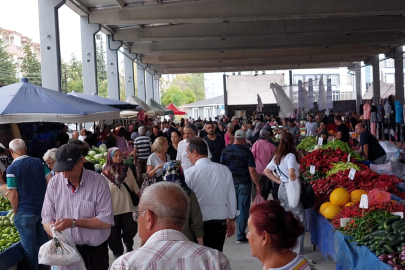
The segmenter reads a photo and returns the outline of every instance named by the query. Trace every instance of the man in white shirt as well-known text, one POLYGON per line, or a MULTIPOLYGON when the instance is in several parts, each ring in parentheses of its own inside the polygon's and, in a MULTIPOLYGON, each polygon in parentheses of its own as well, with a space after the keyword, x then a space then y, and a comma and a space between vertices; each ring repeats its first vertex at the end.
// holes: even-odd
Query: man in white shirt
POLYGON ((141 247, 118 258, 111 266, 111 270, 130 270, 171 269, 180 269, 195 270, 208 269, 229 270, 231 269, 229 261, 225 255, 217 250, 202 246, 192 242, 182 233, 183 228, 188 219, 188 202, 189 198, 180 186, 176 184, 164 181, 152 185, 146 189, 142 196, 136 213, 138 217, 139 236, 141 240, 141 247))
POLYGON ((309 117, 309 121, 307 122, 305 126, 306 132, 306 136, 314 136, 317 128, 317 123, 313 121, 313 117, 311 114, 309 117))
POLYGON ((188 156, 191 162, 194 166, 184 172, 185 176, 185 180, 190 189, 194 191, 198 200, 203 218, 204 226, 204 237, 203 239, 204 245, 218 250, 222 252, 226 236, 229 237, 235 233, 235 221, 237 205, 234 185, 231 171, 226 166, 212 162, 208 156, 208 148, 206 143, 203 139, 195 138, 188 143, 188 156))
MULTIPOLYGON (((183 170, 184 171, 188 169, 193 166, 188 157, 187 148, 188 144, 190 140, 196 137, 197 131, 196 127, 192 124, 188 124, 184 127, 183 132, 183 140, 179 142, 177 152, 176 160, 181 161, 181 163, 183 170)), ((208 158, 212 158, 212 157, 211 153, 208 147, 208 158)))

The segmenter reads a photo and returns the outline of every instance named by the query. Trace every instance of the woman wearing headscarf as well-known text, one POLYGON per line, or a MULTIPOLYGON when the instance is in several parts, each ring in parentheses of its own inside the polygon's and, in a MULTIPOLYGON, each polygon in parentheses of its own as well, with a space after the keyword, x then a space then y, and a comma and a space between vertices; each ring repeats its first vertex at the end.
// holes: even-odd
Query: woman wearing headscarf
POLYGON ((168 182, 172 182, 180 185, 189 197, 189 206, 188 221, 185 225, 183 230, 183 234, 191 241, 203 245, 203 236, 204 234, 203 229, 203 225, 202 214, 199 205, 198 201, 194 192, 189 188, 185 182, 183 171, 181 165, 180 161, 171 161, 165 163, 163 170, 163 180, 168 182))
MULTIPOLYGON (((269 142, 270 134, 269 130, 262 129, 259 134, 259 139, 253 145, 251 150, 255 159, 256 167, 257 172, 260 176, 261 196, 267 201, 269 195, 272 184, 270 179, 265 176, 263 172, 272 159, 277 149, 275 145, 269 142)), ((252 190, 252 198, 255 198, 256 194, 256 186, 252 190)), ((277 185, 276 183, 273 184, 277 185)))
POLYGON ((111 192, 114 220, 115 225, 111 227, 111 233, 109 239, 108 238, 109 247, 112 251, 115 259, 124 254, 123 241, 126 247, 126 252, 129 252, 133 250, 134 238, 137 232, 137 224, 133 218, 133 212, 135 211, 135 207, 132 202, 130 194, 125 185, 126 184, 130 190, 137 193, 140 198, 140 191, 133 174, 123 162, 123 155, 120 149, 116 147, 114 147, 108 150, 107 161, 104 167, 102 173, 108 183, 111 192))
POLYGON ((254 130, 252 134, 252 139, 251 141, 253 145, 259 138, 260 131, 262 130, 263 124, 262 122, 257 122, 255 126, 254 130))

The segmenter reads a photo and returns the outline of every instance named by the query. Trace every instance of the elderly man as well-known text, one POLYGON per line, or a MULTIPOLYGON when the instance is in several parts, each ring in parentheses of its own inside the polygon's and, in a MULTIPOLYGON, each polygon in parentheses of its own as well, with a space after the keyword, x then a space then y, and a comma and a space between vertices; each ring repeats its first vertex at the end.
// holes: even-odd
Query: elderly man
MULTIPOLYGON (((41 211, 46 189, 46 185, 52 176, 48 167, 44 165, 40 159, 27 156, 26 153, 27 148, 23 140, 19 139, 14 139, 9 144, 9 149, 14 160, 10 166, 8 166, 6 173, 7 179, 8 197, 11 203, 13 210, 16 215, 14 221, 16 227, 21 239, 21 243, 25 253, 28 263, 28 269, 40 269, 38 265, 38 251, 42 244, 46 242, 48 238, 41 224, 41 211)), ((43 265, 41 269, 47 269, 43 265)))
POLYGON ((78 131, 73 131, 72 136, 72 138, 70 139, 77 140, 78 140, 79 136, 79 135, 78 131))
MULTIPOLYGON (((196 137, 197 131, 194 125, 193 124, 189 124, 184 127, 183 132, 183 140, 179 142, 177 152, 176 160, 178 160, 182 162, 182 167, 184 171, 188 169, 193 166, 188 157, 187 148, 188 144, 190 140, 196 137)), ((211 152, 210 152, 208 148, 208 158, 212 158, 211 152)))
POLYGON ((218 250, 222 252, 226 234, 229 237, 233 235, 235 231, 236 199, 235 190, 233 186, 232 173, 227 167, 211 161, 208 157, 208 148, 206 144, 202 139, 195 138, 190 141, 188 148, 188 155, 191 162, 194 166, 185 172, 185 179, 188 186, 193 190, 197 197, 203 217, 204 225, 204 245, 218 250))
POLYGON ((138 217, 138 229, 141 240, 141 247, 134 251, 126 254, 118 258, 111 266, 111 270, 137 269, 138 270, 161 269, 185 269, 189 270, 220 269, 226 270, 231 269, 229 262, 225 255, 218 251, 210 248, 199 245, 188 240, 186 236, 181 232, 187 220, 188 206, 188 197, 180 186, 169 182, 159 182, 147 188, 142 195, 137 213, 138 217))
POLYGON ((57 153, 54 168, 55 171, 61 172, 52 178, 48 185, 42 209, 42 220, 43 226, 49 235, 52 236, 50 225, 54 226, 56 231, 68 233, 74 240, 77 248, 83 259, 88 270, 107 270, 109 266, 108 246, 107 241, 111 231, 111 226, 114 225, 114 220, 110 190, 104 177, 97 173, 87 170, 83 168, 84 159, 79 148, 75 145, 70 144, 60 147, 57 153))
POLYGON ((234 135, 236 131, 240 129, 239 122, 239 118, 235 116, 233 116, 231 120, 231 121, 234 126, 234 128, 232 132, 234 135))
POLYGON ((376 138, 370 132, 366 130, 364 124, 360 123, 355 126, 355 128, 356 134, 360 137, 361 149, 361 154, 363 154, 366 160, 370 160, 374 164, 384 164, 387 158, 385 150, 382 147, 376 138))
POLYGON ((139 187, 141 187, 143 182, 143 178, 142 177, 143 173, 146 173, 147 161, 148 158, 151 153, 151 141, 150 137, 146 136, 146 129, 144 126, 140 126, 138 130, 139 136, 135 139, 134 144, 134 152, 133 150, 134 164, 136 165, 137 173, 137 183, 139 187))
POLYGON ((254 182, 257 188, 257 193, 261 193, 261 189, 258 175, 256 169, 255 160, 251 151, 245 147, 246 141, 246 132, 242 130, 238 130, 235 134, 235 140, 233 144, 229 144, 222 152, 220 163, 229 168, 232 173, 234 186, 237 198, 238 205, 237 207, 240 212, 236 219, 237 227, 237 243, 239 244, 247 242, 246 233, 247 223, 249 216, 249 210, 251 198, 252 181, 254 182))

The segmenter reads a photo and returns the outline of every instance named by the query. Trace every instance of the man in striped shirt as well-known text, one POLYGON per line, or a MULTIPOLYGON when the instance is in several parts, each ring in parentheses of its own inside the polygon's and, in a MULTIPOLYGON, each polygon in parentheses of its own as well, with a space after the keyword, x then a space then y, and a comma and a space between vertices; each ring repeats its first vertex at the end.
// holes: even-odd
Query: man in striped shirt
POLYGON ((160 182, 148 187, 142 195, 137 213, 138 215, 138 230, 141 241, 141 247, 134 251, 126 254, 118 258, 112 265, 111 270, 165 270, 163 269, 180 270, 184 269, 191 270, 199 270, 210 269, 227 270, 231 269, 229 262, 225 255, 219 251, 190 242, 186 236, 181 232, 187 220, 188 212, 188 197, 180 186, 169 182, 160 182))
POLYGON ((141 126, 138 130, 139 135, 140 136, 135 139, 134 144, 134 152, 133 150, 134 164, 136 165, 137 173, 137 183, 139 187, 141 187, 143 182, 143 178, 142 177, 143 173, 146 173, 146 168, 147 160, 149 156, 151 153, 151 140, 149 137, 145 136, 145 132, 146 130, 144 126, 141 126))
POLYGON ((87 170, 83 168, 84 159, 81 155, 81 151, 76 145, 68 144, 59 148, 56 156, 56 160, 53 170, 60 172, 51 179, 47 187, 44 203, 42 209, 42 222, 47 233, 52 236, 50 226, 53 225, 56 231, 67 233, 71 235, 76 244, 76 246, 84 261, 87 270, 107 270, 109 266, 108 247, 107 240, 111 231, 111 227, 114 223, 110 190, 106 181, 100 174, 87 170))

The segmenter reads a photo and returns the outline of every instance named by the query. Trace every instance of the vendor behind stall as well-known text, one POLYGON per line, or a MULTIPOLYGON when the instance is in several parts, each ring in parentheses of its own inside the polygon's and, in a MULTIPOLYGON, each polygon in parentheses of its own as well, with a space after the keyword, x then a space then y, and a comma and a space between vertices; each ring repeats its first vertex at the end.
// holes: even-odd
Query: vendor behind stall
POLYGON ((387 157, 385 151, 375 137, 375 136, 365 129, 365 126, 361 123, 360 123, 356 125, 355 130, 357 135, 360 136, 361 150, 361 152, 364 156, 366 160, 370 160, 374 164, 384 164, 385 161, 387 157))
POLYGON ((343 123, 342 118, 341 116, 337 115, 334 118, 335 123, 337 126, 337 135, 335 139, 340 140, 344 142, 349 143, 349 139, 350 137, 349 133, 349 129, 346 124, 343 123))

